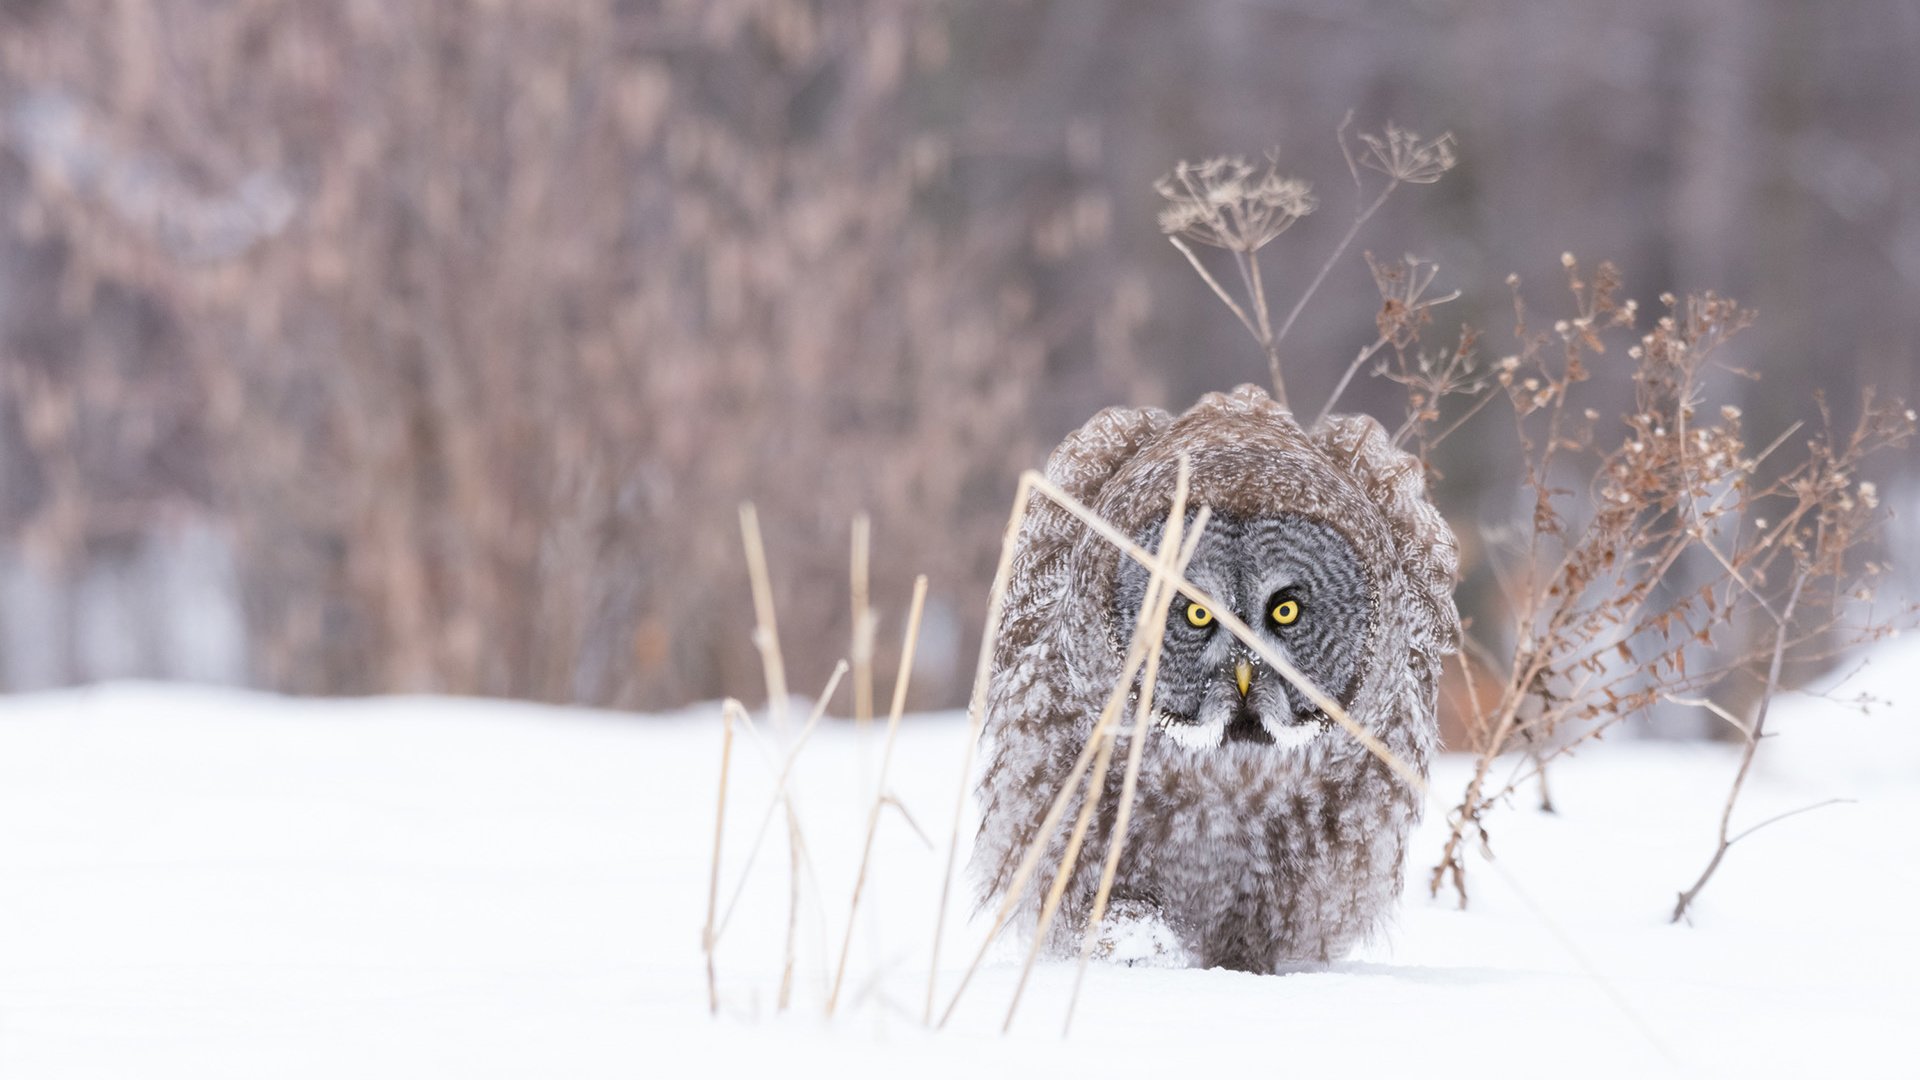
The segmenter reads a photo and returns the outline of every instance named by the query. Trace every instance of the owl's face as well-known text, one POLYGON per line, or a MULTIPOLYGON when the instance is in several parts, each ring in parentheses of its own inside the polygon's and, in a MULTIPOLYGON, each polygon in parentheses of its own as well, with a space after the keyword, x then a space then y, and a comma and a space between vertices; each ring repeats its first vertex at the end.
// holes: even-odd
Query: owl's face
MULTIPOLYGON (((1349 541, 1332 526, 1304 515, 1284 512, 1246 519, 1212 517, 1187 570, 1189 580, 1221 602, 1324 691, 1346 706, 1357 688, 1372 615, 1372 599, 1361 561, 1349 541)), ((1296 688, 1268 666, 1219 623, 1215 613, 1181 594, 1166 611, 1167 629, 1153 705, 1158 728, 1184 747, 1207 749, 1238 742, 1289 747, 1305 745, 1327 728, 1329 720, 1296 688)), ((1136 621, 1150 574, 1130 559, 1120 569, 1111 616, 1117 639, 1124 642, 1136 621)), ((1157 546, 1161 526, 1155 525, 1139 540, 1148 547, 1157 546)))

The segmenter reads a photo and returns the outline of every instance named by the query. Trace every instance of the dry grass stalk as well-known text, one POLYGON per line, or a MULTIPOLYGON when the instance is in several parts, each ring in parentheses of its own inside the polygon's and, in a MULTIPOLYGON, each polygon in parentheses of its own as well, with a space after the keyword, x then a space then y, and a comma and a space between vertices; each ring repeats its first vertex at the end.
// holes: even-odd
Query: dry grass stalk
MULTIPOLYGON (((1111 697, 1080 754, 1075 760, 1025 854, 1016 869, 993 921, 936 1026, 945 1027, 996 937, 1007 923, 1044 855, 1046 847, 1064 816, 1069 801, 1110 734, 1118 709, 1111 697)), ((1137 634, 1122 665, 1121 686, 1130 684, 1144 662, 1145 641, 1137 634)))
MULTIPOLYGON (((1107 785, 1108 769, 1114 745, 1114 726, 1132 691, 1132 672, 1126 672, 1115 687, 1091 736, 1099 745, 1080 810, 1038 918, 1030 948, 1003 1021, 1003 1033, 1010 1030, 1033 967, 1044 944, 1077 864, 1087 831, 1107 785)), ((1151 701, 1158 669, 1166 622, 1162 616, 1173 596, 1166 577, 1183 573, 1207 524, 1208 508, 1202 508, 1193 524, 1192 543, 1183 545, 1191 465, 1184 456, 1180 459, 1175 491, 1161 539, 1160 550, 1131 636, 1142 645, 1143 661, 1139 701, 1151 701)), ((1124 835, 1122 822, 1116 822, 1114 835, 1109 838, 1109 850, 1117 850, 1124 835)), ((1144 743, 1144 730, 1137 721, 1130 735, 1131 747, 1144 743)))
POLYGON ((1772 652, 1758 709, 1751 725, 1744 730, 1745 742, 1737 772, 1724 805, 1719 824, 1718 841, 1710 859, 1693 885, 1678 895, 1670 922, 1678 922, 1686 915, 1688 908, 1713 875, 1736 837, 1730 838, 1729 833, 1734 807, 1765 731, 1765 724, 1773 697, 1778 691, 1782 665, 1787 649, 1792 621, 1808 579, 1805 575, 1797 574, 1776 628, 1772 652))
POLYGON ((706 921, 702 939, 709 995, 710 1013, 717 1015, 719 1005, 714 957, 716 941, 715 924, 721 866, 721 854, 735 715, 744 711, 738 700, 728 698, 722 706, 723 732, 721 766, 716 799, 716 813, 709 882, 709 896, 706 921))
POLYGON ((916 578, 891 706, 874 804, 869 815, 860 863, 848 909, 846 930, 826 1008, 829 1018, 834 1014, 843 984, 856 918, 867 877, 881 812, 889 802, 899 806, 898 800, 890 798, 886 788, 888 772, 908 689, 928 583, 925 574, 916 578))
MULTIPOLYGON (((1101 929, 1120 860, 1124 852, 1152 710, 1165 632, 1165 621, 1155 621, 1149 628, 1149 650, 1129 739, 1128 757, 1117 810, 1098 887, 1088 920, 1063 1023, 1063 1036, 1070 1030, 1086 968, 1101 929)), ((1164 607, 1172 590, 1166 579, 1181 574, 1196 548, 1205 522, 1196 522, 1193 546, 1181 552, 1177 563, 1168 563, 1169 545, 1162 544, 1162 559, 1157 562, 1147 590, 1148 608, 1164 607)), ((1184 492, 1176 492, 1176 502, 1184 501, 1184 492)))
POLYGON ((1021 476, 1003 537, 1001 550, 990 592, 976 671, 970 696, 968 727, 942 880, 941 896, 937 909, 922 1022, 931 1025, 945 920, 950 900, 961 827, 974 759, 985 718, 985 698, 994 650, 1002 621, 1014 550, 1038 474, 1030 469, 1021 476))
MULTIPOLYGON (((761 848, 776 810, 785 809, 790 825, 796 816, 788 784, 799 755, 824 715, 826 707, 847 669, 845 660, 837 664, 800 731, 780 757, 772 760, 777 763, 774 788, 761 815, 754 842, 750 846, 746 862, 720 921, 719 933, 724 933, 740 901, 753 864, 761 848)), ((740 717, 750 734, 755 734, 750 714, 742 709, 740 717)))
POLYGON ((784 663, 777 627, 777 617, 757 511, 752 502, 744 502, 738 507, 756 617, 754 644, 761 657, 767 686, 768 704, 776 732, 785 733, 788 692, 784 663))
POLYGON ((852 528, 850 577, 852 613, 852 635, 851 654, 853 665, 854 716, 858 729, 864 732, 873 719, 873 656, 876 625, 870 606, 870 544, 871 524, 869 516, 863 513, 855 517, 852 528))
MULTIPOLYGON (((755 645, 761 657, 767 685, 768 704, 775 731, 784 735, 787 721, 787 687, 784 664, 777 628, 776 613, 757 512, 751 501, 741 504, 739 511, 756 615, 755 645)), ((782 980, 778 997, 778 1007, 782 1012, 789 1006, 795 957, 800 894, 800 861, 803 849, 798 822, 789 797, 785 802, 787 813, 790 882, 788 928, 782 980)))

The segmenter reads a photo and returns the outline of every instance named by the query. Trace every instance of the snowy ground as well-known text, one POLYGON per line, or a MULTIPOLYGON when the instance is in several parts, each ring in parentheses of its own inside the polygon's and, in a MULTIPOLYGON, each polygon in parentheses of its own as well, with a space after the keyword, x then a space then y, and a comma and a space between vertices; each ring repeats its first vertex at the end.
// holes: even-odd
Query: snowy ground
MULTIPOLYGON (((858 851, 875 748, 838 723, 824 728, 802 757, 797 793, 818 885, 808 885, 794 1010, 774 1014, 786 895, 783 831, 776 826, 720 950, 721 1017, 709 1018, 700 950, 720 734, 711 709, 658 720, 441 698, 326 703, 144 684, 0 700, 0 1077, 665 1077, 687 1075, 1018 1075, 1073 1066, 1090 1075, 1381 1075, 1392 1069, 1432 1075, 1914 1075, 1910 1033, 1920 1014, 1920 932, 1911 911, 1920 880, 1920 735, 1895 690, 1920 663, 1913 648, 1886 653, 1852 688, 1897 698, 1871 719, 1807 698, 1788 702, 1738 817, 1743 823, 1837 795, 1857 800, 1783 821, 1736 846, 1687 928, 1665 924, 1674 896, 1705 860, 1733 758, 1727 749, 1609 741, 1556 773, 1557 817, 1517 807, 1494 819, 1501 874, 1476 864, 1471 909, 1428 899, 1419 884, 1437 849, 1438 806, 1414 848, 1409 895, 1393 934, 1331 969, 1282 976, 1094 967, 1070 1038, 1058 1034, 1071 967, 1042 967, 1009 1037, 998 1034, 1017 963, 998 953, 942 1033, 918 1027, 940 863, 896 816, 885 819, 840 1018, 821 1020, 824 941, 839 942, 858 851)), ((952 716, 909 720, 892 784, 927 828, 943 837, 949 824, 963 730, 952 716)), ((736 748, 725 883, 731 889, 770 788, 765 756, 745 739, 736 748)), ((956 918, 948 932, 941 995, 949 994, 980 929, 956 918)), ((1465 763, 1448 759, 1437 769, 1436 792, 1458 792, 1465 763)))

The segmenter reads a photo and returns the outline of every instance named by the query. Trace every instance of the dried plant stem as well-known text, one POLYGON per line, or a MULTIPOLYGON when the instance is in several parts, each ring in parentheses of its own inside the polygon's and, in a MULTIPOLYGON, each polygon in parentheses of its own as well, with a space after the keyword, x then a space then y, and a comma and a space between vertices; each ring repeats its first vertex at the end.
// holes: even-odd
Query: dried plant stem
MULTIPOLYGON (((1111 893, 1125 845, 1143 759, 1165 633, 1165 622, 1156 622, 1150 629, 1148 657, 1129 740, 1128 758, 1118 805, 1099 885, 1091 908, 1062 1027, 1063 1036, 1070 1030, 1086 969, 1106 913, 1111 893)), ((1198 520, 1191 545, 1180 553, 1178 564, 1169 564, 1164 558, 1157 563, 1147 591, 1148 603, 1164 607, 1172 590, 1167 578, 1183 573, 1205 524, 1198 520)), ((1162 545, 1162 556, 1169 551, 1168 545, 1162 545)))
POLYGON ((1852 804, 1857 800, 1840 797, 1833 797, 1771 816, 1745 829, 1728 840, 1728 846, 1768 826, 1783 820, 1833 805, 1852 804))
POLYGON ((1734 808, 1762 739, 1770 705, 1778 690, 1780 674, 1789 639, 1791 621, 1808 578, 1805 567, 1797 567, 1794 585, 1783 608, 1776 632, 1765 685, 1741 758, 1740 764, 1724 805, 1718 829, 1718 841, 1711 858, 1694 884, 1679 894, 1669 923, 1676 923, 1684 917, 1692 903, 1714 874, 1731 845, 1745 833, 1730 837, 1730 825, 1734 808))
MULTIPOLYGON (((1573 617, 1576 609, 1564 605, 1549 618, 1543 636, 1530 638, 1535 613, 1544 607, 1546 599, 1539 586, 1522 598, 1518 625, 1523 637, 1492 726, 1492 737, 1478 756, 1474 772, 1455 812, 1440 862, 1433 868, 1429 883, 1430 895, 1436 896, 1450 873, 1462 910, 1467 905, 1461 852, 1468 829, 1477 826, 1480 811, 1490 802, 1485 790, 1494 762, 1523 723, 1520 713, 1528 692, 1546 673, 1553 658, 1536 642, 1558 640, 1564 621, 1573 617)), ((1649 571, 1648 580, 1660 580, 1686 548, 1686 544, 1670 544, 1649 571)), ((1620 623, 1632 625, 1646 604, 1645 595, 1621 606, 1618 616, 1620 623)), ((1570 552, 1547 581, 1559 580, 1573 556, 1570 552)), ((1538 545, 1540 538, 1537 530, 1530 541, 1538 545)), ((1528 563, 1536 562, 1538 556, 1529 552, 1528 563)))
MULTIPOLYGON (((1016 870, 993 921, 936 1026, 943 1028, 949 1020, 999 932, 1006 924, 1036 869, 1048 842, 1064 816, 1067 805, 1111 729, 1118 710, 1111 697, 1036 832, 1036 839, 1028 848, 1016 870)), ((1136 635, 1135 644, 1130 650, 1122 666, 1121 684, 1130 684, 1144 661, 1144 641, 1136 635)))
MULTIPOLYGON (((1136 631, 1121 666, 1121 673, 1115 688, 1036 832, 1036 839, 1027 849, 1013 876, 991 925, 936 1026, 944 1028, 994 940, 1006 924, 1043 856, 1048 841, 1058 827, 1070 800, 1097 753, 1103 739, 1110 736, 1126 691, 1144 663, 1146 647, 1145 636, 1136 631)), ((1025 478, 1037 489, 1049 483, 1030 470, 1025 478)), ((1140 619, 1150 617, 1144 607, 1140 619)))
POLYGON ((972 763, 983 727, 986 689, 1004 610, 1005 595, 1009 584, 1013 555, 1038 473, 1028 469, 1021 477, 1004 535, 1002 547, 991 588, 969 708, 969 723, 942 882, 941 895, 937 911, 922 1022, 931 1025, 945 919, 949 905, 961 824, 972 763))
POLYGON ((702 937, 709 994, 710 1013, 717 1015, 718 1009, 717 982, 714 958, 716 940, 715 923, 721 866, 721 854, 726 802, 734 731, 733 725, 735 713, 743 708, 735 699, 727 699, 722 706, 723 738, 720 773, 716 801, 716 816, 711 861, 707 918, 702 937))
POLYGON ((1363 227, 1398 187, 1400 180, 1390 178, 1377 197, 1357 215, 1339 242, 1320 266, 1314 278, 1298 298, 1272 339, 1275 347, 1287 334, 1307 304, 1324 282, 1333 267, 1349 248, 1363 227))
POLYGON ((776 731, 785 733, 788 691, 767 562, 756 510, 751 501, 740 504, 739 512, 756 616, 754 643, 762 659, 767 687, 768 706, 776 731))
POLYGON ((873 681, 874 619, 870 609, 870 555, 871 521, 864 512, 854 518, 852 528, 850 580, 853 627, 851 649, 853 668, 854 717, 857 729, 864 732, 873 720, 873 681))
MULTIPOLYGON (((1042 907, 1026 960, 1003 1021, 1003 1033, 1010 1029, 1033 967, 1046 940, 1077 863, 1092 817, 1103 795, 1114 744, 1113 727, 1132 687, 1131 671, 1114 688, 1098 727, 1103 732, 1080 811, 1042 907)), ((1182 573, 1194 547, 1182 549, 1190 475, 1190 461, 1183 455, 1180 460, 1174 496, 1163 531, 1160 552, 1133 631, 1135 642, 1144 640, 1141 703, 1151 702, 1166 622, 1160 615, 1172 600, 1167 585, 1167 572, 1182 573)), ((1129 746, 1144 742, 1138 715, 1129 746)), ((1033 846, 1044 851, 1052 837, 1044 834, 1034 837, 1033 846)), ((1203 509, 1195 529, 1195 541, 1204 528, 1207 511, 1203 509)), ((1115 852, 1120 832, 1109 838, 1109 849, 1115 852)))
POLYGON ((1350 363, 1326 402, 1319 411, 1309 429, 1317 428, 1328 416, 1354 377, 1370 358, 1377 354, 1390 340, 1387 336, 1382 335, 1369 345, 1361 349, 1350 363))
MULTIPOLYGON (((768 706, 775 731, 784 734, 787 720, 787 685, 777 626, 776 614, 762 536, 755 508, 751 502, 741 503, 739 511, 756 615, 755 645, 761 656, 767 684, 768 706)), ((778 1000, 778 1009, 784 1011, 790 1003, 792 977, 795 960, 798 913, 800 898, 800 865, 803 847, 797 818, 789 794, 783 800, 786 807, 789 843, 790 901, 782 980, 778 1000)))
MULTIPOLYGON (((824 715, 825 709, 848 665, 843 659, 836 666, 823 692, 816 701, 807 721, 785 753, 775 779, 775 786, 761 817, 756 836, 721 920, 717 933, 724 934, 740 901, 753 864, 763 843, 775 811, 784 808, 792 818, 793 812, 788 782, 800 752, 824 715)), ((740 716, 749 732, 753 731, 750 715, 742 708, 740 716)))
MULTIPOLYGON (((1169 240, 1187 259, 1196 272, 1236 317, 1256 341, 1264 341, 1259 329, 1242 307, 1206 267, 1187 243, 1180 236, 1170 236, 1169 240)), ((1275 398, 1284 403, 1284 394, 1275 398)))
MULTIPOLYGON (((1115 740, 1113 727, 1104 714, 1092 742, 1097 748, 1080 807, 1052 882, 1044 899, 1033 936, 1002 1025, 1002 1034, 1009 1032, 1033 968, 1046 941, 1049 930, 1073 874, 1093 816, 1103 796, 1115 740)), ((1032 841, 1033 848, 1041 854, 1052 841, 1051 834, 1041 834, 1032 841)))
POLYGON ((783 1012, 789 1007, 797 952, 797 929, 801 897, 800 866, 804 845, 796 815, 790 809, 786 817, 789 851, 789 905, 783 957, 782 974, 777 1001, 777 1009, 783 1012))
POLYGON ((908 688, 927 588, 927 577, 920 574, 915 583, 890 711, 875 800, 869 815, 861 859, 848 911, 846 930, 826 1008, 829 1018, 834 1014, 843 983, 857 914, 867 878, 880 815, 888 800, 886 785, 889 768, 908 688))

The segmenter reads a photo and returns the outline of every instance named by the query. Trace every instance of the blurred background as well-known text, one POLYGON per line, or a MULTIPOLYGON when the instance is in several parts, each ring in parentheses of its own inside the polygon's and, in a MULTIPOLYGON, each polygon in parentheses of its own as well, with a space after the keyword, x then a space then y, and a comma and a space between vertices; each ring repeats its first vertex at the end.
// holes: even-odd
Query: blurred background
MULTIPOLYGON (((1266 378, 1262 356, 1158 232, 1152 182, 1180 159, 1279 148, 1283 169, 1315 183, 1322 207, 1263 253, 1277 303, 1291 303, 1352 219, 1354 194, 1334 134, 1342 119, 1456 134, 1462 165, 1435 186, 1402 190, 1370 224, 1289 337, 1289 390, 1315 408, 1373 330, 1378 298, 1359 250, 1437 259, 1436 291, 1462 290, 1436 321, 1486 325, 1495 356, 1511 319, 1505 276, 1518 271, 1543 312, 1563 311, 1559 252, 1618 262, 1645 311, 1661 291, 1721 290, 1761 311, 1733 358, 1764 379, 1734 387, 1758 440, 1805 415, 1823 387, 1843 420, 1866 386, 1912 400, 1920 385, 1920 10, 1907 0, 1814 6, 1789 0, 1439 0, 1411 5, 1323 0, 577 0, 4 0, 0 29, 0 690, 126 677, 194 679, 319 694, 431 691, 649 709, 760 688, 735 506, 759 504, 795 688, 815 688, 847 646, 849 518, 871 512, 884 672, 913 573, 932 577, 914 705, 962 701, 996 549, 1018 474, 1100 406, 1186 407, 1196 395, 1266 378)), ((1473 523, 1510 520, 1521 496, 1510 444, 1469 431, 1449 442, 1438 492, 1467 549, 1466 607, 1489 585, 1473 523)), ((1398 418, 1400 389, 1364 378, 1342 405, 1398 418)), ((1598 401, 1626 401, 1624 370, 1601 372, 1598 401)), ((1883 486, 1911 505, 1910 456, 1883 486)))

